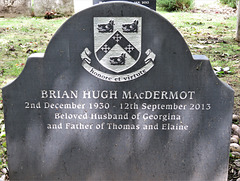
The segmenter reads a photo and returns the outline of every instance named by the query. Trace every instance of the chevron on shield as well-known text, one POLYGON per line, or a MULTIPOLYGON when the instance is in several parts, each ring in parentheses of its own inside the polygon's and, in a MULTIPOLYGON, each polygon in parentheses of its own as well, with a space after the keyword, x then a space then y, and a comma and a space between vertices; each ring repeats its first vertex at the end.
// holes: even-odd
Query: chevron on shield
POLYGON ((139 56, 140 52, 122 35, 119 31, 117 31, 106 41, 103 46, 99 48, 97 52, 96 51, 97 56, 99 59, 100 60, 117 44, 123 49, 135 60, 137 60, 139 56))
POLYGON ((94 43, 95 55, 100 64, 106 68, 114 72, 119 73, 124 71, 132 67, 139 60, 141 53, 141 42, 142 26, 141 17, 94 17, 94 43))

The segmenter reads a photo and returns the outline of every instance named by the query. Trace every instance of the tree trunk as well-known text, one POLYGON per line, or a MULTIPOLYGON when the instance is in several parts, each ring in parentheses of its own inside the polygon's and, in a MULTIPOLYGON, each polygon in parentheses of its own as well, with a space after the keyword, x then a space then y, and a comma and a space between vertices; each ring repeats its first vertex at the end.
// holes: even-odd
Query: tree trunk
POLYGON ((236 40, 240 42, 240 1, 238 0, 237 11, 237 19, 238 17, 237 22, 237 29, 236 36, 236 40))

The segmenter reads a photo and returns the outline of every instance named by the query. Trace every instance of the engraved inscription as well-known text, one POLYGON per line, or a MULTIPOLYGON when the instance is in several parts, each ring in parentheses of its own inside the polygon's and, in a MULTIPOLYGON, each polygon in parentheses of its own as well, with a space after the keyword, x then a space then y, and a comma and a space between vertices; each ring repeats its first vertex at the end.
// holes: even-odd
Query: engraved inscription
POLYGON ((184 116, 183 116, 185 112, 198 111, 210 111, 212 108, 210 103, 206 102, 198 103, 195 97, 197 97, 197 92, 193 90, 183 90, 179 91, 171 90, 146 90, 138 92, 123 90, 125 91, 109 90, 53 90, 41 89, 39 95, 39 100, 35 101, 24 101, 24 109, 35 109, 52 110, 54 113, 46 125, 46 129, 57 130, 128 130, 139 130, 180 131, 187 131, 190 129, 184 116))

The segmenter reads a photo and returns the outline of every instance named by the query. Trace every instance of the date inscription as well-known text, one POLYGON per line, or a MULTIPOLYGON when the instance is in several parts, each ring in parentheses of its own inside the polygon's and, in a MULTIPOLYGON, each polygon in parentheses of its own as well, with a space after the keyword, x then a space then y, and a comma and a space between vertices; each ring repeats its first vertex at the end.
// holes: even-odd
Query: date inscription
POLYGON ((212 111, 211 103, 198 103, 197 98, 197 92, 190 90, 175 91, 157 90, 152 91, 146 90, 141 92, 125 91, 120 92, 116 90, 82 90, 40 90, 39 99, 33 99, 39 101, 24 101, 24 108, 29 110, 37 109, 50 110, 52 116, 46 126, 47 129, 60 130, 131 130, 151 130, 172 131, 170 130, 186 131, 190 129, 188 125, 184 122, 187 122, 184 115, 193 111, 212 111))

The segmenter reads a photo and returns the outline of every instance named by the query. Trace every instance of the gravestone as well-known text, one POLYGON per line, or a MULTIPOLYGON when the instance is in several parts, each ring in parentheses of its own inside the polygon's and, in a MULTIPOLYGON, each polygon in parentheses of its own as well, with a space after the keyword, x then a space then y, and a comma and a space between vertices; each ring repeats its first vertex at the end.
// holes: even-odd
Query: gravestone
POLYGON ((233 90, 217 78, 213 72, 209 60, 204 56, 192 56, 185 41, 177 30, 164 18, 154 11, 139 5, 127 2, 114 2, 97 5, 82 11, 70 18, 54 35, 47 48, 45 54, 31 54, 22 73, 14 82, 3 88, 4 109, 6 129, 10 179, 15 180, 156 180, 223 181, 227 179, 229 147, 233 101, 233 90))
MULTIPOLYGON (((137 3, 145 6, 150 8, 154 10, 156 10, 156 0, 121 0, 121 1, 125 1, 137 3)), ((103 2, 115 1, 119 1, 120 0, 93 0, 93 4, 95 4, 103 2)))

